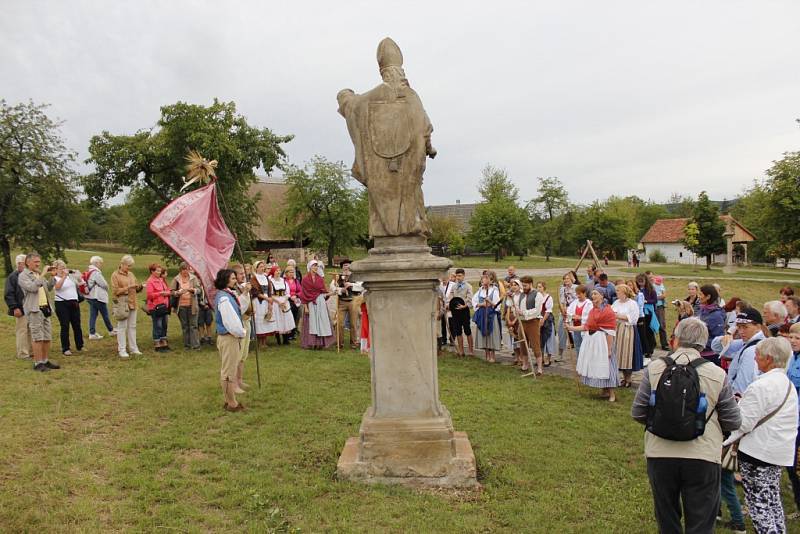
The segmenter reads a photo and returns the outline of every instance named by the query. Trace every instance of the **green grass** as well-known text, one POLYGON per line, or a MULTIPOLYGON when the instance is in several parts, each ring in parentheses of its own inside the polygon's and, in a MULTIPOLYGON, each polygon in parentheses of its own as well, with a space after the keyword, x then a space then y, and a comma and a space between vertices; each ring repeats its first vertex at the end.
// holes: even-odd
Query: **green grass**
POLYGON ((622 272, 636 273, 648 270, 667 276, 682 276, 700 279, 735 278, 752 278, 795 281, 800 286, 800 270, 769 267, 747 267, 739 268, 735 274, 724 273, 722 267, 714 266, 708 271, 703 264, 698 266, 671 264, 642 264, 639 269, 623 268, 622 272))
MULTIPOLYGON (((87 353, 58 358, 57 332, 52 355, 64 368, 45 374, 33 373, 29 364, 13 358, 13 321, 5 315, 0 321, 0 374, 5 378, 0 393, 0 532, 220 531, 279 532, 652 532, 656 531, 644 461, 642 428, 630 419, 631 391, 621 391, 616 405, 599 400, 588 387, 578 393, 572 381, 550 375, 531 383, 508 367, 441 357, 439 368, 441 399, 453 416, 455 428, 468 432, 478 463, 483 492, 421 492, 395 487, 370 487, 334 480, 336 461, 346 438, 357 434, 362 414, 370 401, 369 360, 356 352, 314 352, 272 345, 260 355, 263 389, 257 390, 253 353, 245 371, 252 390, 241 397, 249 410, 240 414, 223 413, 215 349, 158 355, 149 348, 150 319, 141 313, 138 321, 139 345, 146 355, 123 362, 116 357, 113 339, 87 342, 87 353)), ((776 293, 778 284, 746 282, 736 287, 746 298, 766 298, 776 293)), ((179 323, 173 315, 168 330, 173 347, 180 347, 179 323)), ((70 252, 71 266, 83 269, 90 253, 70 252)), ((107 253, 105 271, 108 276, 119 255, 107 253)), ((138 276, 153 258, 137 257, 138 276)))

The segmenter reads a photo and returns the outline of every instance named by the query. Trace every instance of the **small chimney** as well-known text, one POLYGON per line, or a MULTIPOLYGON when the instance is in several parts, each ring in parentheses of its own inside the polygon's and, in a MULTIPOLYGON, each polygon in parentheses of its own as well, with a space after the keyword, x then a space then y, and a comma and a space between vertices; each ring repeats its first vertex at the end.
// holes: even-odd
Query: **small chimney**
POLYGON ((456 201, 456 205, 460 205, 460 201, 458 198, 456 201))

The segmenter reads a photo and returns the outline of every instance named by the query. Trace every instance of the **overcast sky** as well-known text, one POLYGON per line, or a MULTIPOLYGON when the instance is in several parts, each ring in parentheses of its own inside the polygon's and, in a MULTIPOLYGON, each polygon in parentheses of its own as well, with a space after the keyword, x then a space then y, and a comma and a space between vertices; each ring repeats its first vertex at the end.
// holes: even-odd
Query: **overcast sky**
POLYGON ((705 188, 713 199, 733 198, 786 151, 800 150, 800 11, 800 1, 688 1, 656 2, 616 1, 478 2, 218 1, 2 1, 0 23, 0 97, 12 103, 25 100, 52 104, 51 114, 65 120, 64 131, 68 144, 86 159, 89 137, 104 130, 125 135, 156 124, 160 106, 180 101, 209 105, 214 97, 235 103, 251 124, 297 137, 285 147, 291 162, 301 164, 316 153, 351 165, 353 150, 334 96, 345 86, 363 93, 380 82, 374 54, 379 40, 390 35, 403 49, 407 78, 419 94, 434 125, 433 143, 440 155, 428 164, 424 187, 427 205, 477 201, 480 170, 488 163, 507 169, 525 201, 535 195, 538 176, 559 176, 575 201, 588 202, 614 194, 633 194, 663 202, 674 192, 694 195, 705 188))

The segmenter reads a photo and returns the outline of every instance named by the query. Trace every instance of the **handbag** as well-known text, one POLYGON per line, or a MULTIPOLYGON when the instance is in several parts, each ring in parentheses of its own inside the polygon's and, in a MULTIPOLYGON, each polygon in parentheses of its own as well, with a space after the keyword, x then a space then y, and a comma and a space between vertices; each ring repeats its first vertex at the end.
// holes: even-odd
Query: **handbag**
MULTIPOLYGON (((721 458, 721 469, 735 472, 739 470, 739 462, 737 453, 739 443, 749 432, 744 434, 730 444, 723 446, 721 458)), ((778 407, 756 423, 751 432, 766 422, 779 412, 783 407, 788 399, 793 385, 790 380, 788 385, 786 394, 782 402, 778 407)))
POLYGON ((129 308, 127 304, 127 299, 123 300, 114 300, 112 308, 112 314, 114 318, 118 321, 122 321, 127 320, 130 314, 129 308))
POLYGON ((170 314, 170 308, 165 304, 162 303, 155 306, 150 312, 152 316, 157 317, 162 317, 170 314))

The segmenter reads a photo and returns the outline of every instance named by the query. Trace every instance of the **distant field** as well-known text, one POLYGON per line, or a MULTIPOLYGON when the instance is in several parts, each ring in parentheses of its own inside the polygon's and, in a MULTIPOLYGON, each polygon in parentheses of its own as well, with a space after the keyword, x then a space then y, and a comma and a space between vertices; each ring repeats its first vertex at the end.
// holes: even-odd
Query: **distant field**
POLYGON ((712 266, 711 270, 706 270, 704 265, 695 267, 690 265, 666 264, 658 264, 650 263, 641 265, 638 269, 623 267, 622 272, 636 273, 648 270, 664 275, 683 276, 688 276, 700 279, 735 278, 753 278, 795 281, 800 282, 800 270, 776 268, 772 267, 744 267, 737 269, 735 274, 724 273, 722 267, 712 266))

